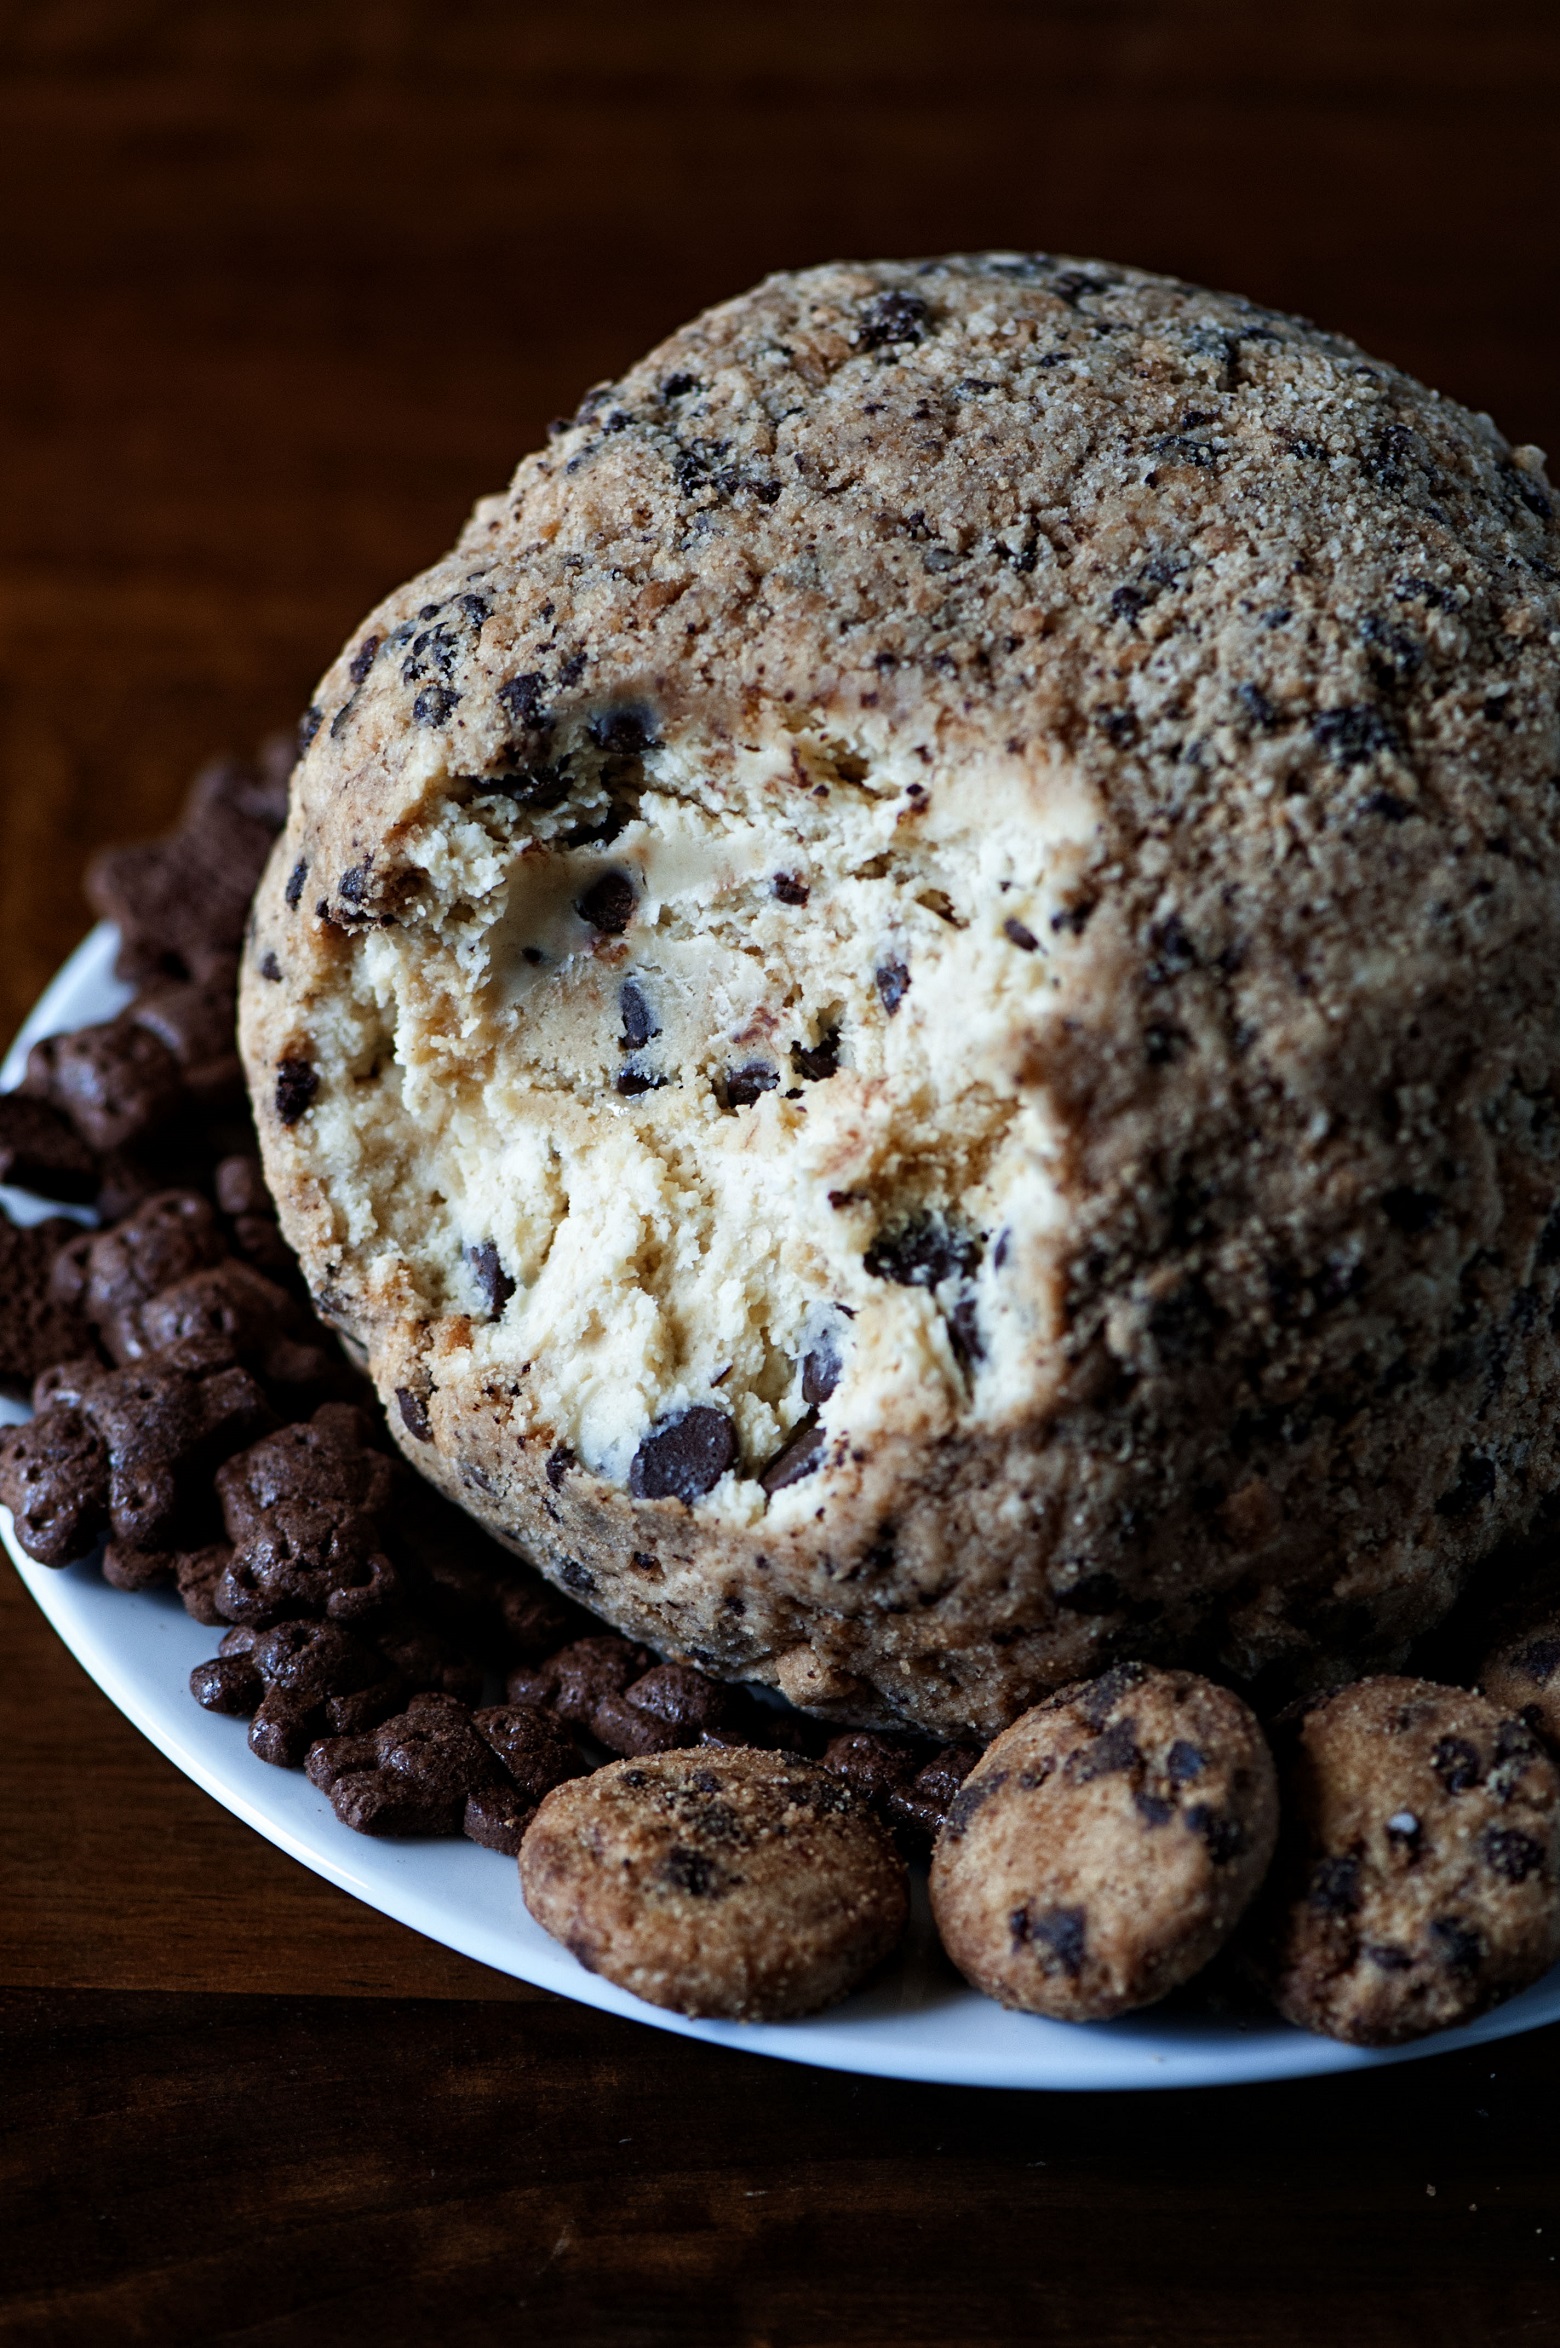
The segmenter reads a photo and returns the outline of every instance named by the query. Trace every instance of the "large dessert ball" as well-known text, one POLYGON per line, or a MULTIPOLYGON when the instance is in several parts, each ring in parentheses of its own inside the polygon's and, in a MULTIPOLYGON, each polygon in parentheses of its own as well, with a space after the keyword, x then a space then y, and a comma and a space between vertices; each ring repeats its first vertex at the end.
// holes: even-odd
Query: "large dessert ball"
POLYGON ((1309 323, 1141 272, 1027 254, 785 274, 702 317, 584 404, 472 519, 454 552, 371 614, 321 681, 244 965, 242 1039, 270 1180, 321 1307, 366 1358, 410 1460, 622 1632, 845 1721, 988 1733, 1122 1656, 1199 1662, 1258 1690, 1317 1687, 1396 1660, 1557 1481, 1560 1088, 1560 532, 1538 452, 1309 323))

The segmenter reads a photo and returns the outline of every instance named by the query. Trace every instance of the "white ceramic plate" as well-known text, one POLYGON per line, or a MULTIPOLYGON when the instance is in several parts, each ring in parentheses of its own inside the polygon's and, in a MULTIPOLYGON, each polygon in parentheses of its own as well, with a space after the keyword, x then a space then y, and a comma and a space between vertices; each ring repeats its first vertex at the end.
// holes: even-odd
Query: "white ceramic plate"
MULTIPOLYGON (((874 1986, 820 2017, 790 2024, 751 2026, 689 2020, 647 2005, 585 1970, 531 1920, 521 1901, 514 1861, 460 1840, 396 1843, 357 1836, 338 1822, 325 1797, 300 1774, 263 1764, 248 1751, 245 1722, 205 1712, 188 1695, 189 1670, 214 1652, 216 1633, 190 1620, 172 1595, 130 1595, 110 1588, 90 1562, 56 1572, 29 1561, 15 1545, 8 1512, 0 1511, 0 1530, 27 1587, 71 1651, 124 1715, 200 1787, 291 1856, 381 1912, 484 1964, 573 1999, 691 2037, 838 2070, 945 2083, 1055 2089, 1115 2089, 1229 2084, 1346 2071, 1503 2038, 1560 2018, 1560 1967, 1531 1990, 1472 2025, 1384 2054, 1359 2051, 1291 2029, 1271 2018, 1217 2011, 1191 1993, 1164 2007, 1106 2025, 1072 2026, 1005 2012, 965 1987, 940 1955, 922 1891, 905 1953, 874 1986)), ((40 1036, 113 1015, 127 997, 112 975, 116 936, 101 925, 73 955, 38 1003, 0 1072, 0 1087, 17 1082, 27 1045, 40 1036)), ((0 1191, 17 1220, 49 1212, 20 1192, 0 1191)), ((9 1420, 26 1414, 0 1401, 9 1420)))

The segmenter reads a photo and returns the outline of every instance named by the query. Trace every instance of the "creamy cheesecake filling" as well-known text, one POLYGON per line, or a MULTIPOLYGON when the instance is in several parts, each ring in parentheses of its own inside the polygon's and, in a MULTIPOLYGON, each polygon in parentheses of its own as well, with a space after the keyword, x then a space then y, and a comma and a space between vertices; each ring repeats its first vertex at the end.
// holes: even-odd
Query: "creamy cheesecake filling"
POLYGON ((930 750, 875 764, 823 736, 789 728, 757 744, 657 741, 632 756, 601 754, 584 736, 539 775, 443 781, 400 850, 410 877, 402 918, 354 939, 352 977, 321 1034, 320 1144, 343 1173, 330 1191, 341 1238, 429 1316, 465 1317, 475 1368, 511 1388, 514 1412, 605 1478, 654 1493, 656 1476, 712 1477, 713 1505, 740 1518, 809 1506, 805 1485, 837 1439, 870 1436, 909 1386, 935 1397, 943 1420, 999 1421, 1034 1403, 1057 1332, 1046 1245, 1059 1220, 1057 1132, 1027 1052, 1086 911, 1073 888, 1094 839, 1094 807, 1066 771, 1013 762, 941 774, 930 750))

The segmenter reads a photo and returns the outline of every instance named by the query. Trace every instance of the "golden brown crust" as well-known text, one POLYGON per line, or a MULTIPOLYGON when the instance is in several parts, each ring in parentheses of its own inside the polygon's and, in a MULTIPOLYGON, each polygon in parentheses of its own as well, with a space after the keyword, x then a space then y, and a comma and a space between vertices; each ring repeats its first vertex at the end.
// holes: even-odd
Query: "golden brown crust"
MULTIPOLYGON (((383 1394, 413 1393, 432 1435, 404 1447, 435 1482, 624 1629, 728 1674, 765 1678, 837 1717, 996 1730, 1040 1694, 1122 1653, 1214 1653, 1232 1674, 1320 1684, 1401 1653, 1556 1479, 1557 853, 1553 823, 1560 546, 1537 455, 1341 340, 1246 303, 1125 270, 1013 256, 827 269, 772 280, 672 337, 478 509, 455 554, 383 605, 324 679, 287 829, 257 903, 242 1025, 269 1178, 322 1303, 366 1350, 383 1394), (896 1390, 886 1368, 823 1407, 829 1451, 807 1487, 740 1506, 634 1496, 607 1454, 585 1465, 538 1368, 473 1335, 471 1295, 393 1199, 445 1189, 408 1153, 376 1189, 357 1162, 382 1144, 374 958, 456 930, 504 861, 484 796, 468 783, 657 737, 718 811, 744 805, 745 773, 796 725, 833 778, 830 822, 892 774, 897 842, 916 829, 904 777, 920 754, 932 808, 1028 808, 1048 889, 1032 952, 997 918, 969 997, 1001 1034, 980 1135, 937 1161, 938 1203, 957 1207, 1028 1118, 1044 1127, 1048 1207, 1005 1258, 988 1222, 974 1309, 1025 1314, 1026 1336, 960 1367, 955 1286, 896 1390)), ((916 1172, 903 1147, 838 1212, 857 1272, 916 1172)), ((866 984, 846 1036, 885 1054, 931 1003, 923 982, 889 1023, 866 984)), ((840 875, 815 806, 813 916, 840 875)), ((818 1217, 804 1231, 840 1296, 849 1267, 818 1217)), ((459 1052, 427 1003, 417 1013, 458 1085, 459 1052)), ((870 1099, 838 1146, 870 1156, 870 1099)), ((744 1409, 787 1414, 757 1379, 744 1409)))
POLYGON ((646 2000, 685 2013, 743 2020, 781 2020, 816 2011, 850 1993, 899 1944, 908 1918, 907 1872, 885 1831, 838 1778, 794 1756, 742 1748, 673 1752, 614 1763, 547 1796, 525 1836, 519 1859, 522 1890, 531 1914, 585 1965, 646 2000))
POLYGON ((1278 1833, 1278 1800, 1273 1762, 1258 1722, 1236 1695, 1196 1675, 1127 1665, 1038 1705, 995 1741, 960 1790, 936 1847, 930 1880, 934 1913, 946 1951, 974 1986, 1008 2006, 1070 2021, 1097 2021, 1153 2003, 1200 1972, 1227 1938, 1262 1880, 1278 1833))
POLYGON ((1283 1771, 1284 1825, 1278 1858, 1243 1936, 1250 1962, 1287 2020, 1363 2046, 1391 2044, 1470 2019, 1538 1979, 1560 1955, 1560 1776, 1529 1729, 1480 1695, 1426 1681, 1382 1675, 1345 1688, 1299 1721, 1283 1771))

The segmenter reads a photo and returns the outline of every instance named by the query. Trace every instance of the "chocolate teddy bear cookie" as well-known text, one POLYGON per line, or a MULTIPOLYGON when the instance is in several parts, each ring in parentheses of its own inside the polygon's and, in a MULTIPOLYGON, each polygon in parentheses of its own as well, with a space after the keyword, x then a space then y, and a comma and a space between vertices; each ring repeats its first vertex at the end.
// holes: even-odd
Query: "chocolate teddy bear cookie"
POLYGON ((868 1807, 835 1777, 792 1754, 743 1749, 669 1752, 616 1762, 547 1795, 520 1848, 521 1885, 530 1914, 586 1966, 648 2001, 679 2012, 747 2020, 777 2020, 813 2012, 848 1994, 899 1944, 908 1918, 908 1886, 905 1865, 868 1807))
POLYGON ((310 1749, 306 1765, 311 1781, 327 1792, 339 1819, 361 1833, 398 1836, 460 1833, 486 1847, 515 1856, 542 1800, 552 1789, 584 1773, 586 1762, 560 1725, 547 1714, 528 1707, 489 1707, 473 1711, 447 1696, 415 1695, 403 1715, 382 1723, 371 1735, 325 1738, 310 1749))
POLYGON ((961 1786, 935 1848, 930 1880, 933 1910, 946 1952, 974 1986, 1006 2005, 1069 2021, 1098 2021, 1154 2002, 1201 1971, 1230 1934, 1263 1878, 1278 1834, 1277 1786, 1272 1759, 1259 1723, 1235 1694, 1191 1673, 1124 1663, 1093 1682, 1062 1691, 1034 1709, 994 1741, 961 1786))
POLYGON ((0 1392, 15 1399, 27 1398, 37 1378, 54 1363, 83 1354, 92 1344, 92 1333, 70 1282, 60 1283, 57 1267, 64 1252, 80 1242, 78 1225, 56 1216, 22 1226, 0 1215, 0 1392))
POLYGON ((62 1364, 44 1373, 34 1390, 35 1418, 0 1434, 0 1500, 12 1509, 17 1538, 31 1557, 59 1566, 88 1555, 105 1535, 132 1551, 168 1551, 192 1531, 198 1537, 212 1517, 212 1474, 218 1464, 274 1424, 276 1415, 250 1373, 191 1348, 110 1372, 91 1360, 62 1364))
POLYGON ((177 827, 162 838, 99 851, 88 865, 86 887, 95 910, 119 929, 118 975, 136 984, 168 978, 201 981, 224 976, 240 946, 252 895, 277 829, 285 819, 288 781, 294 754, 292 742, 278 738, 267 743, 255 761, 223 756, 201 770, 192 784, 177 827))
POLYGON ((1348 1687, 1306 1712, 1291 1731, 1284 1767, 1284 1828, 1274 1871, 1241 1937, 1246 1959, 1286 2019, 1359 2045, 1387 2045, 1470 2019, 1538 1978, 1560 1955, 1560 1774, 1529 1728, 1480 1695, 1422 1680, 1383 1675, 1348 1687))
POLYGON ((737 1745, 760 1741, 756 1709, 736 1692, 688 1665, 658 1662, 644 1647, 612 1635, 595 1635, 571 1642, 538 1665, 523 1665, 508 1676, 508 1695, 513 1705, 546 1707, 618 1755, 640 1755, 704 1743, 737 1745))

